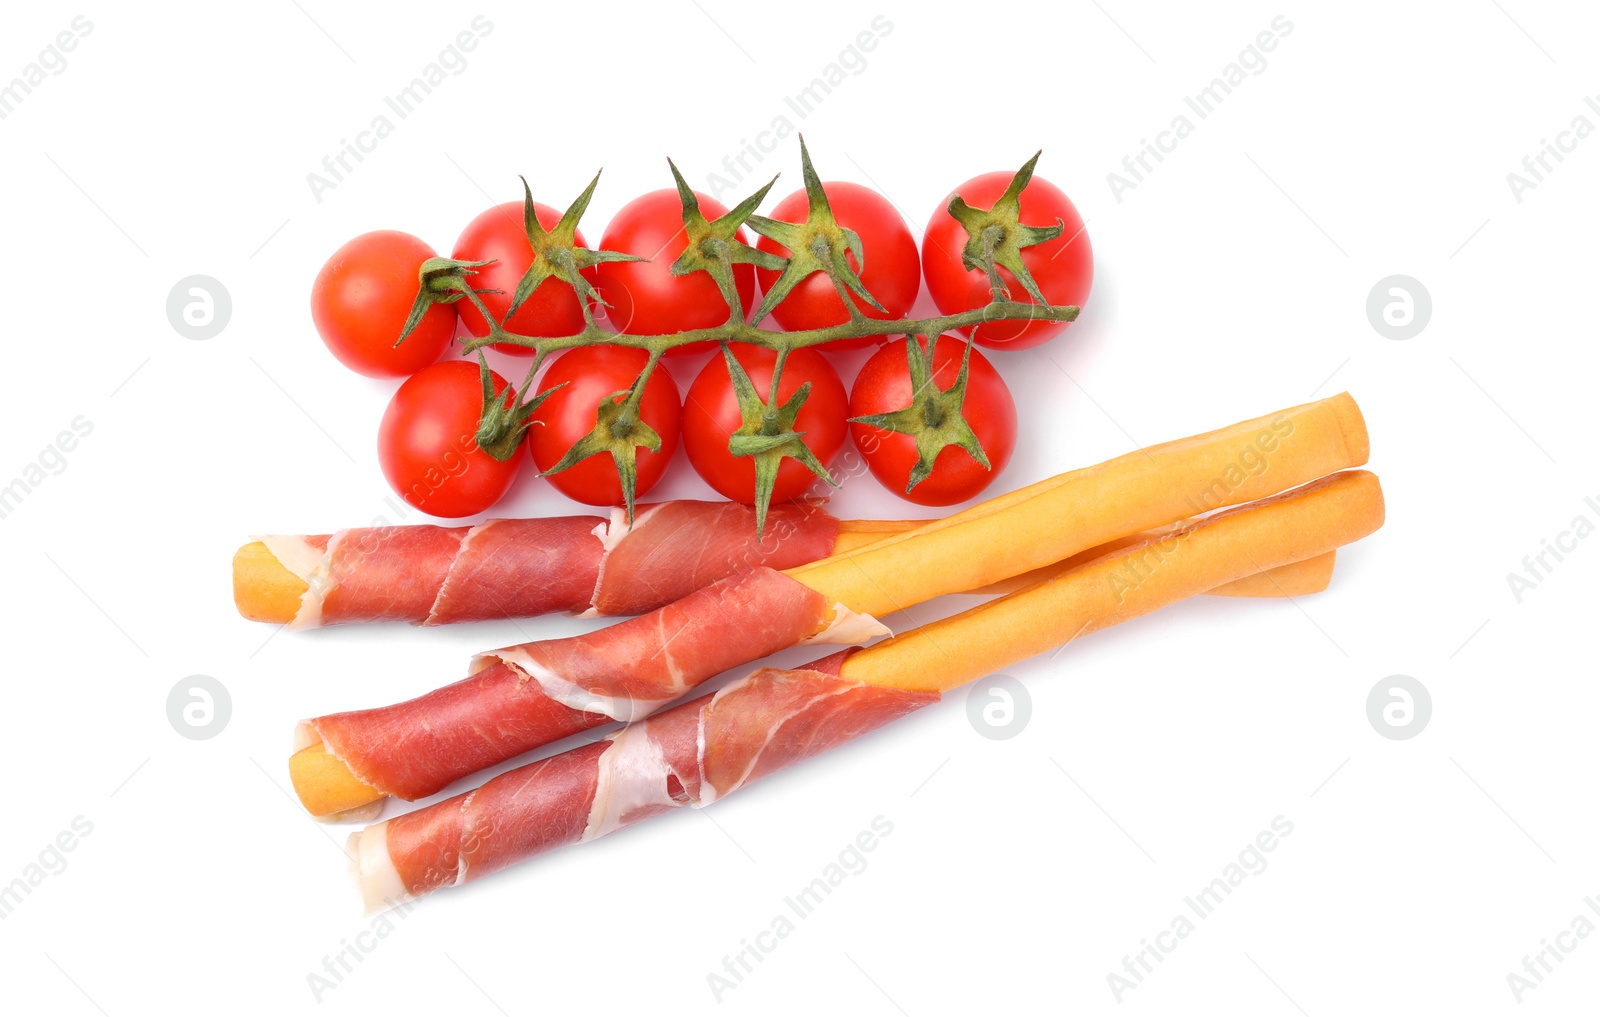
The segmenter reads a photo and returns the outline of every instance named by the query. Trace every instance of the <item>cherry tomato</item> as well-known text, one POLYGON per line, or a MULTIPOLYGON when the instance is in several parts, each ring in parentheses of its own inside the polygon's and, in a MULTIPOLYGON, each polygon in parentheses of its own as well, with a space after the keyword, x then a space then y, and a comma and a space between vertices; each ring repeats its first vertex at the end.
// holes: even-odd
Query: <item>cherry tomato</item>
MULTIPOLYGON (((1062 219, 1064 231, 1054 240, 1022 249, 1022 260, 1049 304, 1082 306, 1090 293, 1093 274, 1093 254, 1082 218, 1066 194, 1047 181, 1035 175, 1020 196, 1020 220, 1026 226, 1049 226, 1062 219)), ((922 250, 922 266, 929 290, 941 314, 954 314, 983 307, 991 301, 991 287, 986 273, 962 266, 962 250, 968 238, 965 229, 946 211, 948 197, 933 214, 925 233, 922 250)), ((989 321, 965 330, 981 346, 997 349, 1025 349, 1041 344, 1064 331, 1070 323, 1042 321, 989 321)), ((992 172, 975 177, 954 190, 973 208, 991 208, 1013 179, 1010 172, 992 172)), ((1006 268, 998 270, 1014 301, 1035 303, 1006 268)))
MULTIPOLYGON (((1005 468, 1014 452, 1017 424, 1015 403, 1003 379, 988 360, 974 348, 970 360, 968 386, 961 411, 990 460, 991 469, 987 470, 965 449, 952 445, 940 450, 932 472, 908 493, 905 488, 918 457, 913 437, 858 423, 850 424, 853 439, 872 473, 886 488, 919 505, 948 505, 971 498, 985 489, 1005 468)), ((850 417, 892 412, 912 404, 912 388, 904 339, 881 347, 861 368, 849 397, 850 417)), ((949 388, 958 378, 965 343, 956 336, 941 336, 934 350, 934 383, 941 391, 949 388)))
MULTIPOLYGON (((393 396, 382 418, 378 440, 380 466, 392 489, 412 505, 431 515, 454 518, 483 512, 502 498, 514 479, 521 461, 517 455, 502 463, 478 447, 475 438, 484 401, 478 366, 467 360, 453 360, 427 367, 403 383, 393 396)), ((504 377, 492 374, 496 396, 503 392, 508 403, 514 396, 504 377)))
MULTIPOLYGON (((630 389, 649 358, 646 351, 616 346, 591 346, 571 349, 556 358, 542 379, 538 391, 544 392, 566 383, 537 409, 527 442, 533 459, 541 473, 556 465, 573 445, 595 428, 597 410, 603 400, 630 389)), ((676 448, 680 429, 681 407, 678 390, 667 371, 657 367, 646 384, 640 407, 640 418, 662 438, 659 452, 636 447, 636 497, 645 494, 661 480, 676 448)), ((612 456, 604 453, 590 457, 563 471, 546 475, 549 482, 566 496, 582 503, 598 505, 622 505, 625 498, 612 456)))
MULTIPOLYGON (((670 267, 686 248, 688 243, 678 194, 674 188, 647 193, 624 206, 608 223, 600 248, 650 258, 645 262, 607 262, 597 266, 597 288, 607 307, 607 318, 618 331, 638 335, 664 334, 723 325, 730 312, 712 275, 700 270, 684 276, 672 276, 670 267)), ((736 290, 746 314, 753 309, 754 269, 750 264, 737 263, 732 267, 736 290)), ((695 191, 702 214, 711 221, 727 213, 727 208, 705 194, 695 191)), ((715 349, 717 344, 707 341, 673 349, 666 356, 690 355, 715 349)), ((742 227, 735 236, 741 243, 749 240, 742 227)))
POLYGON ((370 377, 405 377, 437 361, 453 338, 457 316, 454 306, 434 304, 402 344, 396 346, 420 286, 418 272, 422 263, 436 254, 425 242, 407 233, 385 230, 363 234, 340 247, 318 273, 310 296, 314 325, 331 353, 349 369, 370 377))
MULTIPOLYGON (((854 254, 847 254, 847 262, 885 310, 880 312, 853 295, 851 299, 869 317, 885 320, 904 318, 914 304, 922 278, 915 239, 894 206, 874 190, 851 182, 830 182, 822 185, 837 223, 856 232, 861 240, 865 269, 857 264, 854 254)), ((788 332, 839 325, 850 319, 829 275, 817 271, 800 282, 774 310, 771 316, 788 332)), ((789 222, 804 222, 810 206, 804 189, 785 197, 768 217, 789 222)), ((839 340, 826 345, 830 349, 864 348, 885 341, 884 336, 839 340)), ((788 249, 763 236, 756 243, 760 249, 788 257, 788 249)), ((756 269, 764 293, 780 277, 777 271, 756 269)))
MULTIPOLYGON (((691 384, 685 400, 683 427, 685 448, 693 468, 713 489, 730 499, 753 505, 755 497, 755 465, 750 457, 735 457, 729 450, 729 436, 743 424, 725 360, 719 356, 709 361, 691 384)), ((836 458, 845 441, 846 393, 837 373, 822 354, 811 347, 792 351, 786 361, 778 389, 780 406, 803 384, 809 381, 813 387, 798 413, 793 429, 803 434, 803 440, 825 468, 836 458)), ((733 344, 734 355, 763 399, 769 394, 776 353, 744 344, 733 344)), ((780 464, 771 498, 774 503, 793 500, 820 480, 796 459, 786 457, 780 464)))
MULTIPOLYGON (((468 224, 456 242, 452 258, 473 261, 494 261, 469 277, 476 289, 500 290, 479 295, 487 308, 509 331, 532 336, 568 336, 581 332, 585 323, 579 298, 570 286, 556 278, 546 278, 523 303, 509 321, 505 320, 518 284, 533 261, 533 253, 524 230, 523 202, 509 202, 487 209, 468 224)), ((474 336, 486 336, 490 330, 481 313, 465 299, 456 303, 462 320, 474 336)), ((535 202, 536 219, 546 231, 554 227, 562 216, 557 209, 535 202)), ((511 355, 532 356, 533 349, 509 343, 496 343, 493 348, 511 355)), ((580 230, 574 238, 579 246, 587 246, 580 230)), ((594 282, 592 269, 583 274, 594 282)))

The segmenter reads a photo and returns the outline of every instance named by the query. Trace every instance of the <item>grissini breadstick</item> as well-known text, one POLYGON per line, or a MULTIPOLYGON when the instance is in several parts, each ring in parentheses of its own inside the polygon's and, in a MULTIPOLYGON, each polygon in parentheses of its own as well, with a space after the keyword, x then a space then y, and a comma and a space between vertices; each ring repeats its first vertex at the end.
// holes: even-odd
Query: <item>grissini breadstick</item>
POLYGON ((1365 464, 1370 451, 1361 411, 1347 392, 1189 438, 1151 447, 1034 485, 1034 493, 1019 502, 992 509, 988 503, 906 533, 894 535, 860 549, 790 569, 788 573, 829 599, 866 614, 882 615, 937 595, 976 589, 1138 531, 1162 526, 1214 509, 1257 500, 1342 469, 1365 464), (1070 550, 1041 561, 1033 559, 1036 547, 1061 547, 1060 530, 1071 530, 1070 550))
POLYGON ((298 726, 289 770, 296 792, 313 816, 343 819, 389 795, 415 801, 473 772, 610 720, 638 720, 720 672, 804 641, 854 643, 888 633, 873 615, 901 609, 942 594, 974 589, 1052 563, 1134 531, 1161 526, 1213 508, 1275 493, 1367 459, 1367 435, 1358 407, 1343 394, 1069 473, 932 523, 783 574, 761 566, 729 577, 649 614, 582 636, 528 643, 479 654, 468 678, 404 703, 313 718, 298 726))
MULTIPOLYGON (((401 620, 420 625, 526 616, 560 610, 623 615, 653 610, 743 566, 761 564, 785 569, 815 554, 841 554, 924 524, 911 520, 836 520, 820 509, 802 504, 773 507, 771 536, 758 542, 743 516, 753 516, 753 508, 731 503, 679 502, 642 507, 632 529, 622 521, 583 517, 536 520, 492 520, 476 527, 400 526, 350 529, 331 535, 271 536, 240 546, 233 559, 233 592, 242 617, 299 628, 364 621, 401 620), (602 561, 617 559, 601 586, 602 561)), ((1251 596, 1283 595, 1271 583, 1263 583, 1251 596)))
POLYGON ((468 882, 562 845, 592 840, 643 819, 686 806, 705 807, 764 775, 826 750, 933 702, 943 693, 1001 667, 1226 583, 1327 552, 1378 529, 1385 515, 1380 487, 1371 473, 1352 471, 1312 482, 1303 488, 1205 518, 1179 530, 1116 550, 1090 563, 950 618, 860 650, 839 653, 798 670, 764 668, 717 691, 623 728, 605 740, 550 757, 493 778, 475 790, 354 833, 349 848, 368 909, 381 909, 450 885, 468 882))
MULTIPOLYGON (((745 565, 762 564, 785 569, 813 553, 840 554, 921 525, 911 520, 834 520, 822 510, 783 505, 772 509, 770 536, 758 543, 742 516, 754 516, 751 507, 727 503, 679 502, 663 514, 658 506, 643 506, 634 526, 591 518, 488 522, 477 527, 380 527, 348 530, 332 535, 268 537, 277 554, 262 540, 240 546, 233 559, 233 592, 238 611, 247 619, 304 628, 361 621, 400 620, 423 624, 528 616, 559 610, 632 615, 657 608, 745 565), (613 530, 628 544, 598 589, 613 530), (831 545, 824 546, 830 522, 834 531, 831 545), (589 554, 598 539, 600 555, 589 554), (396 584, 407 592, 395 597, 396 584)), ((1281 596, 1278 586, 1263 581, 1250 596, 1281 596)), ((1308 591, 1291 582, 1283 585, 1290 595, 1308 591)))
POLYGON ((1329 552, 1313 558, 1272 569, 1225 584, 1207 592, 1213 595, 1254 598, 1297 597, 1321 592, 1329 587, 1335 566, 1336 552, 1329 552))
POLYGON ((252 620, 287 624, 297 629, 352 622, 398 620, 427 625, 534 615, 557 611, 629 616, 659 607, 742 568, 762 564, 781 569, 860 546, 918 524, 908 521, 841 522, 814 504, 802 502, 772 507, 764 537, 756 534, 754 508, 736 503, 680 501, 641 506, 631 527, 619 509, 608 519, 594 516, 493 520, 474 526, 410 525, 347 529, 331 535, 267 536, 239 548, 233 563, 234 598, 241 615, 252 620))
MULTIPOLYGON (((1329 552, 1304 561, 1294 562, 1205 591, 1211 595, 1259 598, 1297 597, 1324 591, 1330 583, 1337 552, 1329 552)), ((1144 531, 1126 536, 1080 553, 1062 561, 970 592, 985 595, 1002 595, 1077 567, 1114 550, 1157 537, 1170 530, 1175 530, 1190 524, 1187 520, 1174 526, 1144 531)))
POLYGON ((891 638, 852 655, 840 675, 880 686, 919 691, 946 691, 1013 662, 1218 586, 1255 576, 1278 566, 1319 556, 1374 532, 1384 521, 1384 502, 1377 477, 1364 469, 1340 472, 1250 505, 1230 509, 1106 555, 1062 575, 915 630, 915 638, 891 638))

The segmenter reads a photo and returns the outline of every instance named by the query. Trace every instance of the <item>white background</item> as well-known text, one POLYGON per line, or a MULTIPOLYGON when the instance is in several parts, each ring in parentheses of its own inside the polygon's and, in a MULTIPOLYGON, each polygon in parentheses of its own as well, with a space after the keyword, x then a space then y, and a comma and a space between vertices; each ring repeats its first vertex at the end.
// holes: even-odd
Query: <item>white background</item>
MULTIPOLYGON (((10 482, 79 414, 94 431, 1 525, 7 621, 0 885, 19 875, 78 815, 94 829, 0 925, 0 1004, 9 1012, 454 1012, 966 1013, 980 1007, 1081 1012, 1569 1012, 1600 990, 1600 938, 1585 939, 1519 1006, 1505 979, 1598 895, 1593 619, 1600 539, 1588 539, 1518 604, 1505 578, 1581 515, 1600 522, 1593 438, 1596 139, 1588 138, 1518 203, 1506 178, 1600 93, 1594 10, 1518 0, 1415 9, 1401 4, 1142 7, 1121 1, 952 8, 812 4, 805 16, 717 0, 639 5, 343 5, 306 1, 137 13, 124 5, 8 11, 0 81, 20 72, 82 10, 94 30, 0 125, 7 198, 0 205, 10 364, 0 376, 0 483, 10 482), (400 626, 286 635, 236 617, 228 590, 230 553, 251 532, 321 532, 394 514, 372 450, 390 386, 348 374, 319 345, 306 301, 318 265, 349 236, 382 226, 412 231, 446 251, 464 223, 528 176, 539 199, 563 207, 601 165, 607 170, 584 227, 592 240, 622 202, 668 183, 669 153, 696 183, 772 121, 881 12, 893 26, 866 63, 801 123, 822 175, 874 184, 920 229, 951 186, 1044 149, 1038 171, 1077 200, 1098 256, 1096 285, 1081 321, 1047 348, 994 356, 1025 417, 1005 487, 1348 388, 1366 410, 1389 524, 1341 557, 1332 590, 1294 603, 1203 599, 1011 668, 1032 694, 1032 722, 1008 742, 975 734, 960 696, 701 813, 685 812, 421 902, 318 1004, 307 975, 369 928, 347 876, 340 830, 313 825, 289 796, 285 760, 297 717, 400 700, 462 675, 470 651, 578 627, 567 618, 422 631, 400 626), (305 179, 483 11, 494 26, 467 63, 320 203, 305 179), (1280 814, 1294 833, 1120 1005, 1106 980, 1280 814), (1294 28, 1253 75, 1119 203, 1106 177, 1282 14, 1294 28), (894 832, 718 1006, 706 980, 880 814, 894 832), (163 311, 173 282, 197 272, 222 280, 234 301, 231 324, 208 342, 179 337, 163 311), (1392 674, 1413 675, 1432 692, 1432 723, 1411 741, 1380 738, 1365 716, 1368 690, 1392 674), (1367 292, 1392 273, 1413 275, 1432 293, 1433 319, 1416 339, 1390 341, 1367 322, 1367 292), (208 742, 180 738, 166 719, 168 690, 192 674, 214 675, 231 693, 232 721, 208 742)), ((905 505, 861 477, 835 499, 840 516, 906 515, 905 505)), ((576 508, 527 475, 499 513, 564 513, 576 508)), ((782 170, 768 205, 800 185, 792 136, 741 187, 782 170)), ((683 462, 658 495, 708 494, 683 462)), ((959 606, 935 602, 901 627, 959 606)))

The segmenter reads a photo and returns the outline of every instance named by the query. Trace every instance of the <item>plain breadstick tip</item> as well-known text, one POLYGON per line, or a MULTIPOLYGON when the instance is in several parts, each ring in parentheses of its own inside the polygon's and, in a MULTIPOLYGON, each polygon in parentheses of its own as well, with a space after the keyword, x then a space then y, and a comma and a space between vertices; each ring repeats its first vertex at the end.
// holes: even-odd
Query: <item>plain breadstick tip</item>
POLYGON ((321 820, 334 822, 373 817, 353 815, 355 811, 371 806, 380 809, 384 794, 358 779, 343 761, 327 752, 321 741, 299 749, 290 757, 289 766, 291 782, 298 797, 309 813, 321 820))
POLYGON ((308 590, 308 584, 284 567, 263 542, 257 541, 242 545, 233 556, 232 577, 234 598, 239 614, 249 620, 280 624, 291 623, 300 607, 302 595, 308 590))

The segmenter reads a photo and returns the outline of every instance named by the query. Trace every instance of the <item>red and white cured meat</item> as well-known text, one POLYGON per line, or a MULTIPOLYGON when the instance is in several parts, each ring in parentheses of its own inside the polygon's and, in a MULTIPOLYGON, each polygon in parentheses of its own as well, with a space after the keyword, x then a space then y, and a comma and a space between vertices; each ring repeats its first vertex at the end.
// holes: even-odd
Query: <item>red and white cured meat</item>
POLYGON ((858 643, 889 631, 869 616, 853 613, 777 570, 759 566, 730 576, 652 612, 579 636, 531 642, 478 655, 470 677, 410 701, 386 707, 330 715, 301 722, 295 750, 320 742, 363 782, 386 795, 412 800, 439 792, 455 780, 561 738, 613 720, 630 721, 643 718, 721 672, 803 642, 858 643))
POLYGON ((835 518, 813 505, 794 503, 771 508, 764 536, 757 537, 754 508, 743 504, 678 501, 639 507, 631 527, 620 508, 608 520, 590 516, 492 520, 471 527, 395 526, 346 529, 330 535, 257 537, 287 570, 308 584, 290 629, 303 629, 349 622, 400 620, 427 625, 536 615, 558 611, 619 615, 639 614, 673 601, 738 570, 760 564, 781 570, 832 555, 839 524, 835 518))
POLYGON ((892 689, 840 678, 844 652, 795 670, 761 669, 719 690, 624 728, 608 738, 501 774, 475 790, 354 833, 350 843, 367 908, 378 911, 442 887, 468 882, 563 845, 592 840, 646 818, 687 806, 704 807, 762 776, 823 752, 939 699, 939 694, 892 689))

